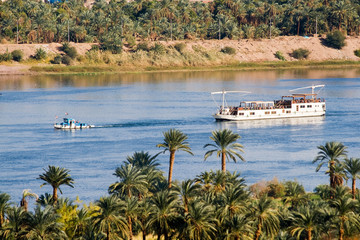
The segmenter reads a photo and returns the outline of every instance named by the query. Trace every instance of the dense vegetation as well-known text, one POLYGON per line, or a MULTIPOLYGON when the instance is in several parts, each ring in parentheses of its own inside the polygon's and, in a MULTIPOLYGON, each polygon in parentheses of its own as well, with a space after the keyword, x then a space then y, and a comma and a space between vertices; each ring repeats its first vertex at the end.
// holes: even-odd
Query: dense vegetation
MULTIPOLYGON (((203 145, 208 149, 203 158, 211 157, 214 152, 220 158, 222 171, 201 172, 196 178, 186 180, 180 183, 167 181, 158 168, 157 155, 151 156, 147 151, 136 152, 114 171, 118 181, 109 186, 109 195, 101 198, 94 203, 81 207, 78 199, 73 201, 67 198, 58 198, 58 190, 65 185, 74 187, 74 180, 67 169, 49 165, 38 178, 52 187, 53 193, 39 196, 29 190, 24 190, 19 206, 11 201, 10 196, 5 193, 0 193, 0 239, 134 239, 134 236, 146 238, 195 240, 215 239, 349 239, 360 234, 360 195, 356 188, 356 181, 360 176, 360 158, 347 158, 347 147, 338 142, 329 142, 318 147, 319 152, 315 157, 313 163, 319 163, 317 171, 325 164, 328 169, 325 173, 329 175, 329 185, 321 185, 316 188, 314 193, 306 193, 302 185, 295 181, 288 181, 279 183, 276 179, 266 183, 259 183, 248 187, 239 173, 226 171, 226 160, 244 160, 241 154, 243 146, 236 141, 241 137, 229 129, 213 131, 208 144, 203 145), (33 211, 28 211, 28 201, 32 198, 37 200, 33 211), (344 186, 344 179, 351 179, 352 189, 344 186)), ((184 151, 191 154, 191 149, 187 141, 187 135, 175 129, 164 132, 164 141, 156 146, 163 149, 162 153, 169 152, 169 179, 171 179, 172 165, 177 151, 184 151)))
POLYGON ((358 0, 341 0, 337 1, 317 0, 310 1, 300 0, 242 0, 215 0, 209 3, 204 3, 200 1, 194 2, 187 0, 138 0, 130 1, 120 0, 116 1, 112 0, 108 3, 104 0, 96 0, 91 8, 85 8, 83 0, 62 1, 55 4, 51 4, 35 0, 8 0, 0 3, 0 38, 8 41, 22 43, 41 43, 70 41, 77 42, 101 42, 105 48, 109 48, 116 51, 125 42, 130 47, 134 47, 136 39, 149 40, 194 39, 210 39, 267 38, 271 36, 286 35, 308 35, 317 33, 321 34, 339 30, 349 35, 359 34, 360 16, 360 6, 358 0))

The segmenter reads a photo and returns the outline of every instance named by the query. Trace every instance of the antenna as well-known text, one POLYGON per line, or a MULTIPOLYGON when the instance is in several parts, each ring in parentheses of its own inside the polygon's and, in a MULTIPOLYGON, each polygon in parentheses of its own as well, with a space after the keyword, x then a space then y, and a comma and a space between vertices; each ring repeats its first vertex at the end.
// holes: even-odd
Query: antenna
MULTIPOLYGON (((313 86, 309 86, 300 88, 293 89, 288 91, 290 91, 291 92, 304 89, 310 89, 311 87, 312 91, 312 94, 314 94, 314 89, 317 88, 321 87, 322 88, 326 86, 324 85, 311 85, 313 86)), ((319 92, 321 90, 320 88, 319 92)))

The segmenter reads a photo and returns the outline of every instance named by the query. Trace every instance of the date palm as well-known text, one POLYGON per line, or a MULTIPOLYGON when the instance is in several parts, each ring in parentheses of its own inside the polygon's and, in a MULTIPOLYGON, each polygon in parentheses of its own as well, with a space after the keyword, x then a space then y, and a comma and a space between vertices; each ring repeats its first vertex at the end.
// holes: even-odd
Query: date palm
POLYGON ((120 178, 120 181, 110 185, 109 190, 110 193, 118 193, 120 197, 121 196, 125 196, 131 197, 135 194, 141 195, 147 190, 146 188, 147 184, 146 177, 141 170, 141 169, 130 164, 126 164, 119 167, 118 167, 113 175, 114 175, 120 178))
POLYGON ((128 235, 130 240, 134 239, 133 238, 133 226, 137 224, 138 223, 137 216, 139 213, 140 208, 139 207, 138 199, 133 197, 132 198, 128 197, 126 197, 124 201, 121 201, 120 206, 120 214, 124 216, 127 222, 128 230, 128 235))
POLYGON ((205 160, 214 153, 216 152, 218 157, 221 156, 222 170, 225 174, 226 170, 226 159, 230 159, 236 162, 238 157, 241 161, 245 161, 245 159, 237 152, 244 152, 243 147, 241 144, 235 142, 240 138, 240 134, 234 133, 229 129, 226 129, 222 130, 213 131, 212 136, 209 138, 215 142, 213 143, 204 145, 204 148, 209 147, 213 147, 214 149, 207 151, 204 156, 204 160, 205 160))
POLYGON ((126 233, 128 229, 126 221, 119 213, 119 206, 120 208, 119 199, 115 195, 111 195, 113 196, 99 198, 101 199, 96 202, 98 209, 94 211, 95 216, 93 218, 93 222, 94 226, 97 231, 105 234, 107 240, 118 237, 121 232, 126 233))
POLYGON ((356 179, 359 178, 360 178, 360 158, 349 158, 351 159, 346 158, 344 162, 344 167, 347 177, 352 179, 352 193, 353 199, 355 199, 356 191, 356 179))
POLYGON ((278 233, 280 226, 279 214, 274 206, 274 202, 266 196, 263 196, 253 204, 250 208, 251 213, 255 227, 254 240, 258 240, 263 233, 264 232, 268 236, 274 236, 278 233))
POLYGON ((292 236, 296 235, 299 240, 301 235, 304 231, 306 234, 306 238, 307 240, 311 240, 313 237, 313 233, 316 233, 320 224, 317 222, 318 216, 319 214, 317 210, 317 209, 313 207, 318 205, 308 204, 307 205, 303 205, 298 208, 297 210, 292 212, 290 218, 289 216, 290 224, 291 224, 289 228, 290 232, 292 236))
POLYGON ((171 188, 172 177, 173 167, 175 159, 175 155, 176 151, 180 151, 178 150, 184 151, 192 155, 191 148, 190 149, 189 144, 186 140, 188 139, 187 135, 176 129, 171 129, 166 132, 163 133, 164 137, 164 142, 160 144, 157 144, 157 147, 165 149, 161 152, 164 153, 167 151, 171 152, 170 153, 169 164, 168 183, 168 187, 171 188))
POLYGON ((21 239, 20 237, 23 230, 24 225, 25 221, 25 212, 23 208, 21 207, 13 206, 9 208, 8 208, 6 212, 7 218, 6 222, 3 226, 0 231, 0 239, 21 239))
POLYGON ((39 187, 41 187, 45 185, 51 185, 53 188, 53 198, 54 204, 56 204, 58 199, 58 196, 57 191, 58 189, 62 195, 62 192, 60 186, 65 185, 69 186, 73 188, 74 181, 70 174, 69 175, 70 170, 67 169, 48 165, 48 169, 44 169, 45 173, 41 175, 40 174, 38 179, 40 179, 46 182, 39 187))
POLYGON ((328 142, 324 145, 321 145, 317 147, 320 151, 319 151, 317 156, 316 157, 313 161, 313 163, 320 162, 316 169, 317 173, 323 165, 325 163, 327 163, 328 167, 328 173, 330 176, 330 185, 332 188, 336 188, 335 176, 335 172, 336 165, 339 165, 342 158, 345 158, 347 153, 346 148, 348 148, 341 143, 339 142, 328 142))
POLYGON ((188 212, 188 205, 190 200, 198 194, 200 193, 201 186, 200 185, 200 184, 195 183, 194 180, 191 180, 189 179, 182 182, 180 192, 182 199, 183 204, 185 213, 188 212))
POLYGON ((0 230, 3 225, 5 220, 5 214, 6 210, 10 207, 10 201, 9 203, 11 196, 6 193, 1 193, 0 196, 0 230))
POLYGON ((128 163, 133 165, 139 168, 146 168, 144 169, 153 168, 159 166, 159 164, 156 159, 156 157, 159 155, 157 154, 153 156, 152 156, 147 152, 142 151, 140 152, 135 152, 132 156, 128 156, 126 160, 127 160, 128 163))
POLYGON ((36 200, 38 199, 38 195, 34 193, 30 192, 30 189, 26 189, 24 190, 23 190, 22 194, 22 198, 20 204, 20 206, 24 208, 25 212, 29 211, 28 210, 28 199, 31 198, 35 198, 36 200))

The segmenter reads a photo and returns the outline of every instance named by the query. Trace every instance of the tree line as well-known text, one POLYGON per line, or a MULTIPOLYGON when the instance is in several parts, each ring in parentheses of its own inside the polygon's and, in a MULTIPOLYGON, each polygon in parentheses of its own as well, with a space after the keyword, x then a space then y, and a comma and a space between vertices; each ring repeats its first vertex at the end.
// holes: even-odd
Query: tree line
POLYGON ((359 34, 360 22, 359 14, 360 10, 359 0, 288 0, 215 0, 207 4, 201 1, 177 0, 137 0, 131 1, 121 0, 115 1, 95 0, 91 8, 84 7, 84 0, 62 1, 52 4, 36 0, 8 0, 0 3, 0 38, 14 43, 36 43, 63 42, 67 41, 78 42, 110 43, 116 45, 120 45, 124 42, 131 43, 138 39, 143 40, 215 39, 265 38, 282 35, 306 35, 327 33, 337 30, 349 35, 359 34))
POLYGON ((164 132, 164 141, 156 146, 164 150, 153 156, 144 151, 136 152, 127 158, 113 173, 119 180, 109 186, 107 195, 94 202, 80 207, 81 203, 78 199, 74 200, 57 196, 61 186, 74 187, 74 181, 68 169, 49 165, 38 178, 45 185, 51 185, 53 193, 39 196, 27 189, 23 191, 20 204, 13 203, 7 193, 0 193, 0 239, 86 239, 134 239, 134 236, 140 236, 144 239, 181 239, 185 240, 216 239, 251 239, 255 240, 266 239, 349 239, 360 235, 360 194, 356 187, 356 181, 360 176, 360 158, 348 158, 346 146, 338 142, 328 142, 317 147, 319 151, 312 162, 318 164, 316 172, 325 164, 328 168, 325 173, 329 175, 329 185, 320 185, 311 193, 306 193, 303 186, 296 181, 272 182, 262 189, 257 185, 247 186, 245 180, 239 173, 226 171, 226 160, 245 160, 241 155, 244 147, 237 142, 241 136, 227 129, 213 131, 210 137, 211 143, 203 145, 207 150, 204 156, 204 161, 214 153, 221 159, 221 170, 202 172, 193 179, 188 179, 181 182, 172 181, 172 172, 176 152, 183 151, 192 154, 186 134, 174 128, 164 132), (158 168, 159 164, 157 160, 158 155, 169 151, 169 171, 167 180, 158 168), (36 199, 34 211, 28 211, 28 202, 31 198, 36 199), (344 179, 353 181, 351 189, 344 185, 344 179))

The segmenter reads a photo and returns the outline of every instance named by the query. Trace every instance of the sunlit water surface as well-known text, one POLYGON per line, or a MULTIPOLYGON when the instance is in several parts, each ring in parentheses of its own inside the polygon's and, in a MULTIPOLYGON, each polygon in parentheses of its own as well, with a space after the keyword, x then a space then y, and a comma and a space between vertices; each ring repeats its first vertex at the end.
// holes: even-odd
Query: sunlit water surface
MULTIPOLYGON (((62 187, 63 195, 73 199, 77 196, 86 202, 94 201, 107 194, 108 186, 118 180, 112 174, 130 154, 143 150, 156 155, 160 150, 155 145, 163 141, 163 132, 171 128, 177 128, 187 134, 194 156, 181 151, 176 154, 173 178, 180 181, 189 178, 193 178, 205 171, 221 169, 220 161, 215 155, 204 161, 204 144, 211 143, 209 137, 212 130, 229 128, 242 136, 240 143, 244 145, 246 162, 227 162, 227 170, 238 171, 245 178, 248 185, 264 180, 270 180, 275 177, 280 180, 296 180, 303 184, 307 191, 312 191, 317 185, 327 183, 328 179, 323 170, 315 173, 316 165, 311 163, 318 151, 316 147, 328 141, 341 141, 348 147, 349 157, 360 157, 360 77, 359 70, 345 69, 342 70, 261 71, 251 72, 232 71, 212 72, 140 74, 93 76, 1 76, 0 81, 0 180, 0 191, 9 193, 15 202, 19 201, 23 189, 30 189, 40 195, 51 190, 50 186, 40 187, 42 181, 37 178, 48 165, 57 165, 71 170, 71 175, 75 180, 75 188, 62 187), (241 122, 215 122, 211 115, 216 111, 216 106, 210 95, 210 91, 229 90, 244 90, 253 92, 245 96, 246 100, 273 100, 288 94, 288 90, 314 84, 326 84, 325 88, 320 92, 320 96, 326 98, 327 112, 325 117, 298 119, 284 119, 241 122), (52 124, 64 116, 65 112, 80 121, 95 125, 96 128, 72 131, 54 130, 52 124)), ((168 172, 168 154, 163 154, 158 157, 161 171, 168 172)), ((236 95, 227 99, 231 103, 239 103, 240 97, 236 95)))

